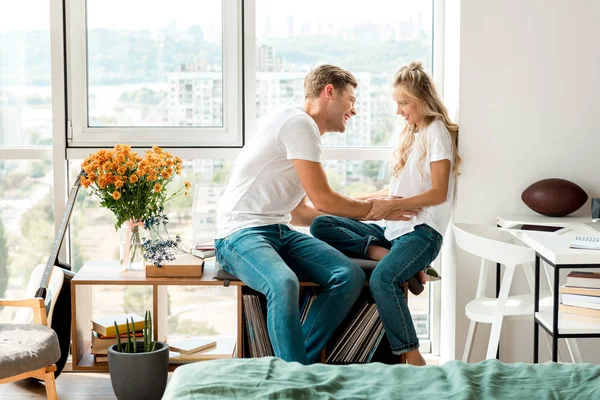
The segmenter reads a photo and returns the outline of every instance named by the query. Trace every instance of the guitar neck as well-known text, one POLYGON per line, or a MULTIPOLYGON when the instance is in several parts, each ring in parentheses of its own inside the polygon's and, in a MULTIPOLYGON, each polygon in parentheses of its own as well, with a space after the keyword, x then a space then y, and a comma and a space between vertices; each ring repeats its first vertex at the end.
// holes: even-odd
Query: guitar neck
POLYGON ((57 261, 59 251, 62 244, 69 221, 81 183, 81 179, 85 174, 83 169, 78 175, 73 185, 70 190, 68 199, 63 217, 47 262, 43 277, 40 285, 40 289, 45 289, 48 285, 51 276, 52 270, 57 261))

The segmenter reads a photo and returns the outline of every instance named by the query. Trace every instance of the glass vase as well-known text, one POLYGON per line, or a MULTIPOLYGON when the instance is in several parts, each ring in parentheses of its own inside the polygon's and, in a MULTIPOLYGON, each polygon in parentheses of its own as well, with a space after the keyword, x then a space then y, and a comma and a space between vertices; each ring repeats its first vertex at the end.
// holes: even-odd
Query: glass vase
POLYGON ((142 222, 126 221, 121 228, 120 253, 121 270, 141 270, 145 269, 144 249, 142 243, 147 234, 147 233, 142 222))

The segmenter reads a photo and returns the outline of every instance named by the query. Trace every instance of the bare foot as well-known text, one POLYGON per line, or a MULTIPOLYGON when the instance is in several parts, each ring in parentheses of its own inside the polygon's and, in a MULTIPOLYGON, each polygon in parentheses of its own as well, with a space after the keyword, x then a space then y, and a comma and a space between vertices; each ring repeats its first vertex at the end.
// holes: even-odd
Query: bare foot
POLYGON ((416 366, 423 366, 427 365, 425 360, 422 356, 418 349, 417 349, 405 353, 407 364, 408 364, 416 366))
POLYGON ((371 244, 368 248, 368 255, 370 259, 378 261, 382 259, 388 254, 389 254, 390 250, 386 248, 378 246, 372 245, 371 244))
POLYGON ((424 271, 419 271, 416 275, 417 279, 424 285, 426 284, 427 280, 426 281, 426 276, 424 271))

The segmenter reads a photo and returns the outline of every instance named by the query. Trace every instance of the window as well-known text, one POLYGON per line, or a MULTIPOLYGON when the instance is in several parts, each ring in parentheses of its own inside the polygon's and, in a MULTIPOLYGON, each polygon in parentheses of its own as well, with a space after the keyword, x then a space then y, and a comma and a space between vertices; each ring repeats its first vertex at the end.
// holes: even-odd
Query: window
MULTIPOLYGON (((28 0, 16 3, 0 2, 0 297, 22 298, 32 270, 39 264, 46 263, 54 238, 54 176, 51 159, 52 133, 52 93, 51 88, 49 3, 28 0), (37 11, 31 14, 33 7, 37 11)), ((12 307, 5 307, 0 310, 0 321, 11 321, 16 309, 12 307)))
POLYGON ((331 147, 366 147, 393 146, 400 128, 395 121, 395 108, 391 95, 391 85, 394 72, 403 64, 415 59, 421 60, 431 71, 432 59, 432 25, 433 1, 419 1, 378 0, 341 8, 339 2, 331 1, 308 0, 292 11, 287 3, 275 0, 256 0, 256 114, 257 126, 274 110, 286 107, 302 105, 304 101, 303 81, 307 73, 314 67, 323 63, 338 65, 354 73, 358 81, 356 110, 358 114, 349 121, 345 134, 331 133, 324 136, 324 145, 331 147))
POLYGON ((125 142, 135 146, 238 146, 242 145, 241 124, 241 50, 238 20, 241 12, 237 1, 210 0, 200 2, 193 0, 176 0, 169 2, 134 0, 89 0, 85 2, 70 2, 68 11, 70 26, 68 38, 71 73, 69 91, 70 146, 87 147, 125 142))
MULTIPOLYGON (((0 6, 0 220, 0 253, 4 242, 8 243, 10 280, 0 279, 7 292, 23 287, 26 268, 12 244, 26 240, 23 219, 39 218, 42 223, 36 244, 30 244, 34 267, 53 239, 52 223, 65 201, 63 188, 71 185, 82 158, 100 147, 111 147, 118 142, 140 147, 159 145, 172 148, 172 152, 186 160, 185 175, 194 185, 193 195, 170 206, 171 232, 178 232, 189 245, 212 239, 216 209, 231 165, 244 141, 244 131, 249 135, 275 110, 304 103, 303 80, 308 70, 321 63, 334 63, 352 71, 359 80, 357 112, 344 134, 329 133, 325 138, 324 164, 333 187, 349 195, 359 195, 386 185, 388 165, 401 125, 395 120, 390 88, 393 74, 402 63, 419 58, 432 72, 433 32, 433 1, 377 0, 345 7, 347 2, 306 0, 303 4, 273 0, 174 0, 170 2, 131 0, 46 1, 23 0, 0 6), (32 202, 43 194, 43 202, 55 202, 53 211, 46 203, 32 202), (68 175, 62 159, 65 149, 69 160, 68 175)), ((112 214, 86 197, 82 190, 71 220, 71 260, 76 270, 88 259, 115 258, 119 245, 112 214)), ((430 296, 422 295, 410 301, 420 337, 431 337, 430 296)), ((186 306, 211 296, 169 289, 173 313, 187 313, 186 306)), ((107 315, 124 309, 125 304, 107 304, 107 315)), ((186 333, 183 324, 172 331, 186 333)), ((213 326, 219 333, 230 328, 213 326)))
POLYGON ((52 95, 51 90, 49 8, 48 2, 37 2, 29 0, 13 4, 4 2, 0 3, 0 147, 21 148, 37 146, 52 146, 52 95), (30 11, 35 5, 36 12, 33 16, 30 11))
MULTIPOLYGON (((345 133, 328 133, 322 138, 325 149, 323 153, 324 164, 331 187, 350 196, 359 196, 384 188, 389 181, 390 160, 403 122, 396 119, 394 103, 392 99, 392 81, 395 71, 404 64, 415 59, 420 60, 431 73, 433 41, 433 1, 419 1, 377 0, 342 8, 337 1, 306 0, 301 7, 295 7, 292 13, 288 3, 275 0, 255 0, 255 122, 258 127, 276 110, 286 107, 301 106, 304 102, 303 82, 307 73, 317 65, 326 63, 340 66, 352 72, 358 80, 356 114, 349 122, 345 133)), ((431 332, 429 284, 424 293, 417 297, 411 297, 409 302, 419 337, 428 341, 431 332)), ((424 343, 424 351, 429 351, 429 343, 424 343)), ((246 51, 250 51, 246 40, 246 51)))

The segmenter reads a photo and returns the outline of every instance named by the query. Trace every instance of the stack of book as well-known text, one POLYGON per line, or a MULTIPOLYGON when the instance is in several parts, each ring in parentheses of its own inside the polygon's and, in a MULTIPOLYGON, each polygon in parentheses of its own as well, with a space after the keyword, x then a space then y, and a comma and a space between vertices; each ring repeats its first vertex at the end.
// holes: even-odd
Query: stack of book
POLYGON ((561 287, 559 291, 561 295, 561 304, 559 309, 566 317, 578 319, 594 323, 600 323, 600 272, 593 272, 573 271, 568 274, 566 285, 561 287))
POLYGON ((222 338, 214 339, 198 337, 192 337, 185 339, 171 342, 169 340, 169 362, 178 364, 224 358, 233 358, 235 354, 236 341, 235 338, 222 338))
POLYGON ((380 319, 376 305, 373 301, 369 300, 362 305, 333 347, 326 360, 327 363, 366 363, 370 362, 384 334, 383 324, 380 319))
POLYGON ((191 249, 191 253, 195 256, 204 259, 210 258, 215 256, 214 247, 214 241, 209 242, 196 245, 195 249, 191 249))
POLYGON ((144 319, 136 314, 131 314, 100 318, 92 320, 92 338, 91 353, 94 357, 96 363, 108 363, 107 350, 112 345, 117 344, 116 331, 114 324, 116 322, 118 326, 122 343, 127 340, 127 333, 126 320, 128 320, 131 331, 131 318, 133 318, 134 324, 134 330, 137 340, 143 340, 143 335, 144 319))

